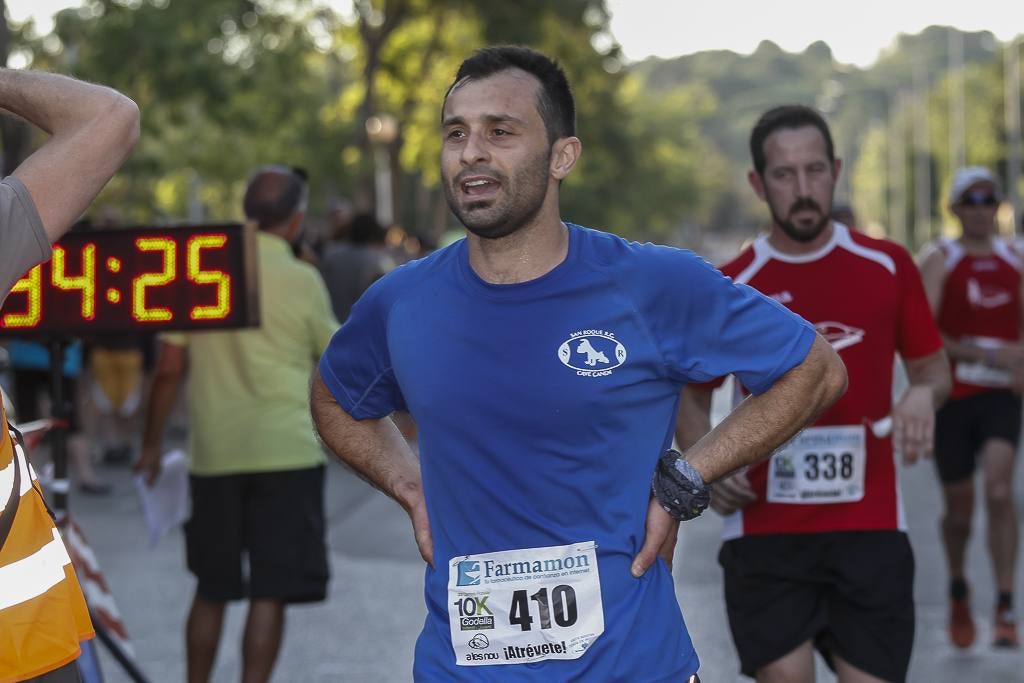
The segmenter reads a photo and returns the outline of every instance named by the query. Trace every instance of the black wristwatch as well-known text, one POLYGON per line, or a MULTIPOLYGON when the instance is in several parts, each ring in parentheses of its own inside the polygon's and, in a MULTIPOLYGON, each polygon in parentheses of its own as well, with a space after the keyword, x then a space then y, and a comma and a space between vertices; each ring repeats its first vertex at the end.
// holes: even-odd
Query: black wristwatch
POLYGON ((711 487, 705 483, 702 477, 683 457, 677 450, 669 449, 663 453, 657 464, 652 483, 652 492, 664 510, 675 520, 682 521, 696 518, 710 505, 711 487))

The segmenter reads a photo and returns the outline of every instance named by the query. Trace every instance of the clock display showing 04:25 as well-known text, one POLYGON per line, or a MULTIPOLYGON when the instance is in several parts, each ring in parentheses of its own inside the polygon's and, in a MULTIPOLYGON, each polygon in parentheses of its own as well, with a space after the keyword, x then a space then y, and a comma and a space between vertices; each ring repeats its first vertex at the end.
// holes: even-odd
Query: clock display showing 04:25
POLYGON ((0 313, 0 335, 71 334, 141 330, 188 330, 252 326, 257 323, 254 235, 251 226, 229 225, 104 230, 70 233, 54 245, 51 261, 34 267, 14 285, 0 313))

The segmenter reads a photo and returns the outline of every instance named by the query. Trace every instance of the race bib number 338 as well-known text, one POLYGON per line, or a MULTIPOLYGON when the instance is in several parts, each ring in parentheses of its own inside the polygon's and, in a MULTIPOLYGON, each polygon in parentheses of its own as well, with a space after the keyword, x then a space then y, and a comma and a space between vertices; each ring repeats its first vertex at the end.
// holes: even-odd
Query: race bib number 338
POLYGON ((605 630, 595 543, 586 542, 562 546, 523 549, 455 557, 449 565, 448 606, 451 637, 457 664, 465 666, 518 664, 555 659, 578 659, 605 630))
POLYGON ((769 502, 778 503, 811 504, 855 502, 863 499, 866 455, 865 430, 864 426, 824 426, 805 429, 773 454, 769 463, 767 498, 769 502))

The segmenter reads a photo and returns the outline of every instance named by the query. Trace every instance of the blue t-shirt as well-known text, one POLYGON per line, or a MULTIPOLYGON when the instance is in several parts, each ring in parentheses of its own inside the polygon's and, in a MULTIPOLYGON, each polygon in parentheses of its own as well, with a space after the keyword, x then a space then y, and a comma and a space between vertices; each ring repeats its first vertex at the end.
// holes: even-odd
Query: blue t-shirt
POLYGON ((471 270, 465 240, 395 270, 373 285, 354 307, 347 323, 336 333, 320 362, 320 374, 340 406, 357 419, 381 418, 396 410, 408 410, 418 423, 422 476, 434 547, 434 567, 426 570, 427 619, 416 647, 414 673, 416 681, 584 681, 654 683, 683 681, 700 666, 676 601, 671 573, 660 559, 640 580, 630 574, 631 561, 643 544, 652 475, 659 455, 671 444, 679 393, 684 383, 706 381, 732 373, 757 394, 805 358, 815 336, 811 325, 747 286, 737 286, 692 252, 630 241, 570 224, 567 259, 542 277, 521 284, 489 285, 471 270), (595 541, 605 630, 579 659, 485 666, 457 666, 449 629, 447 588, 452 557, 507 550, 556 546, 595 541))

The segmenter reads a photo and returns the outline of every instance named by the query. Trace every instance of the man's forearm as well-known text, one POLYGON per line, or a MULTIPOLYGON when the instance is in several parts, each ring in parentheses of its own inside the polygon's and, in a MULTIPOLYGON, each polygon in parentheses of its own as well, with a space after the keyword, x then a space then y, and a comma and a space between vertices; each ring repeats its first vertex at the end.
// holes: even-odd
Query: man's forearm
POLYGON ((23 118, 50 134, 56 134, 102 116, 113 106, 128 100, 112 89, 59 75, 36 71, 25 71, 0 68, 0 107, 23 118))
POLYGON ((154 377, 150 390, 149 401, 147 402, 146 415, 142 444, 144 448, 155 448, 159 450, 162 445, 167 420, 173 408, 181 382, 180 377, 167 373, 157 373, 154 377))
POLYGON ((979 346, 959 341, 944 334, 943 337, 944 348, 949 357, 961 362, 989 362, 991 359, 991 350, 987 350, 979 346))
POLYGON ((363 478, 408 510, 422 498, 422 483, 418 461, 391 418, 356 420, 339 406, 317 372, 314 378, 311 391, 311 410, 316 427, 321 439, 338 458, 351 467, 363 478))
POLYGON ((108 88, 49 73, 0 69, 0 107, 18 115, 51 134, 51 138, 18 166, 13 174, 28 188, 50 242, 56 242, 82 214, 125 159, 139 137, 139 110, 132 100, 108 88))
POLYGON ((951 391, 951 379, 948 360, 945 352, 941 350, 936 353, 924 358, 904 361, 910 387, 919 387, 928 389, 931 393, 933 405, 936 410, 943 405, 951 391))
POLYGON ((771 453, 827 408, 846 391, 846 372, 841 360, 828 343, 818 336, 805 360, 787 373, 763 394, 747 398, 708 434, 686 451, 686 459, 701 475, 705 482, 710 483, 771 453))

